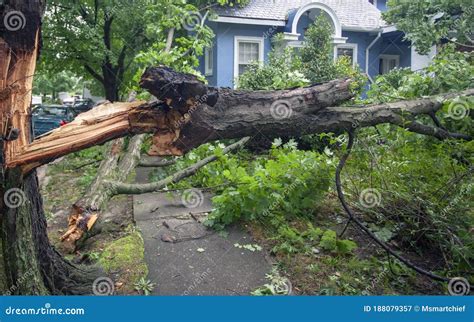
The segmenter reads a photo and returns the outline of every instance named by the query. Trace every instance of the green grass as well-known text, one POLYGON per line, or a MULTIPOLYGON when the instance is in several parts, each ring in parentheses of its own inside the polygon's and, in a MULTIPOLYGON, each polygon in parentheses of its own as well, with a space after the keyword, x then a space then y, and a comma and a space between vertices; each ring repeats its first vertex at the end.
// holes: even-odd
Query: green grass
POLYGON ((133 230, 130 234, 112 242, 105 248, 99 258, 99 265, 103 267, 108 274, 114 274, 118 272, 119 276, 118 282, 124 285, 116 292, 127 294, 131 293, 135 291, 135 284, 139 282, 140 278, 148 274, 148 269, 144 257, 144 243, 139 231, 133 230))

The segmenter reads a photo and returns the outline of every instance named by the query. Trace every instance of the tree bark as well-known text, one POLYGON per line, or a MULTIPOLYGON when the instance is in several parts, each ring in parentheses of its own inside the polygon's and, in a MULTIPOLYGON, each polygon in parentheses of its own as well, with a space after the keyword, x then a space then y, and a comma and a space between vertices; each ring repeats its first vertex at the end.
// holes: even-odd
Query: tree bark
POLYGON ((8 159, 6 163, 8 167, 21 166, 24 173, 66 154, 130 134, 154 133, 153 148, 149 151, 149 155, 180 155, 206 142, 222 138, 239 138, 253 135, 259 130, 269 137, 296 135, 301 131, 297 127, 305 123, 304 114, 322 109, 349 99, 351 95, 348 80, 337 81, 294 90, 251 92, 209 88, 197 80, 194 76, 175 73, 165 68, 161 68, 144 74, 142 84, 163 101, 153 103, 139 102, 123 103, 106 103, 88 112, 81 114, 72 122, 35 141, 8 159), (291 117, 279 119, 272 118, 273 111, 280 107, 271 105, 282 100, 288 101, 298 118, 291 117))
POLYGON ((41 42, 40 37, 40 23, 44 8, 44 1, 29 1, 11 0, 4 4, 0 19, 6 25, 6 14, 16 12, 21 21, 23 15, 25 23, 18 28, 0 28, 0 180, 0 239, 1 248, 0 278, 5 279, 0 284, 3 288, 1 293, 12 294, 80 294, 91 293, 93 279, 96 275, 75 266, 64 260, 50 245, 46 231, 46 222, 36 175, 34 171, 25 175, 16 167, 6 168, 5 161, 23 149, 31 140, 29 111, 31 100, 32 79, 41 42))

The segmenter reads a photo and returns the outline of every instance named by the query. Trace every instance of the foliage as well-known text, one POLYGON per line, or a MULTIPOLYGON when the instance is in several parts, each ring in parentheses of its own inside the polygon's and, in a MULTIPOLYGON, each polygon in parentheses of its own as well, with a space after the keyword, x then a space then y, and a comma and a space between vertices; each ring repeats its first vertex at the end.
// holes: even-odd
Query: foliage
POLYGON ((278 295, 288 295, 291 291, 290 287, 291 287, 289 280, 285 277, 282 277, 276 268, 274 267, 270 273, 266 274, 265 278, 270 282, 262 286, 251 292, 251 294, 255 296, 278 295))
POLYGON ((135 74, 134 79, 137 84, 144 68, 149 66, 160 65, 172 66, 175 70, 199 75, 195 68, 199 62, 197 57, 203 54, 205 46, 212 46, 212 39, 214 35, 211 29, 204 24, 205 14, 201 13, 198 7, 188 1, 178 0, 167 1, 160 1, 154 4, 150 4, 143 13, 144 17, 149 22, 146 27, 146 37, 156 40, 154 42, 139 52, 136 57, 139 68, 135 74), (173 45, 166 51, 168 32, 172 29, 174 33, 173 45))
POLYGON ((141 294, 146 295, 150 295, 153 290, 155 286, 155 283, 153 283, 149 280, 144 277, 141 277, 138 281, 134 283, 135 289, 137 291, 141 294))
POLYGON ((317 83, 326 82, 337 78, 337 71, 334 63, 332 41, 331 36, 333 32, 331 24, 325 15, 321 15, 316 18, 314 23, 309 27, 305 34, 305 46, 300 50, 303 69, 305 74, 312 83, 317 83))
MULTIPOLYGON (((455 51, 454 46, 448 44, 435 58, 431 64, 425 69, 415 72, 408 69, 395 69, 388 73, 378 77, 367 94, 367 99, 362 103, 378 103, 389 102, 397 100, 413 99, 425 96, 430 96, 446 92, 454 91, 458 92, 466 89, 474 87, 474 58, 473 53, 455 51)), ((458 97, 451 100, 445 101, 441 110, 438 114, 447 127, 454 131, 462 132, 468 134, 474 134, 472 123, 472 119, 469 115, 474 107, 474 100, 470 97, 465 98, 458 97)))
MULTIPOLYGON (((145 27, 148 23, 143 14, 148 4, 145 0, 135 1, 113 0, 99 1, 85 0, 81 1, 55 0, 49 3, 48 10, 45 16, 43 32, 45 41, 45 49, 41 58, 45 62, 44 66, 52 71, 67 69, 79 75, 96 82, 103 87, 116 81, 125 82, 131 68, 133 68, 133 59, 137 52, 151 43, 145 36, 145 27)), ((116 85, 123 89, 123 83, 116 85)))
POLYGON ((284 42, 279 35, 276 35, 272 41, 276 44, 268 56, 268 62, 262 65, 257 62, 251 63, 246 72, 241 75, 237 81, 239 88, 253 90, 273 90, 294 88, 327 81, 339 78, 350 78, 354 80, 350 87, 355 96, 359 95, 367 82, 367 77, 362 74, 358 66, 354 66, 348 57, 342 57, 334 62, 333 56, 332 43, 331 39, 332 29, 328 20, 324 16, 320 16, 309 29, 305 36, 305 42, 299 53, 292 47, 281 48, 281 43, 284 42))
POLYGON ((35 75, 33 87, 33 95, 41 95, 45 97, 50 94, 53 103, 57 98, 57 94, 61 92, 75 92, 83 89, 79 85, 80 79, 73 73, 69 71, 62 71, 58 73, 50 72, 43 70, 42 73, 35 75))
MULTIPOLYGON (((180 71, 195 72, 194 68, 197 64, 197 56, 201 55, 205 46, 211 45, 213 34, 209 27, 203 25, 206 14, 200 12, 200 5, 207 11, 214 6, 230 3, 226 0, 210 1, 164 0, 153 1, 143 0, 106 0, 102 1, 86 0, 77 1, 63 0, 52 0, 45 15, 43 31, 45 42, 42 58, 44 67, 51 71, 62 71, 66 69, 86 79, 94 81, 95 87, 102 88, 108 99, 116 100, 115 95, 120 91, 124 94, 135 86, 137 79, 145 66, 157 64, 166 64, 180 71), (165 50, 167 39, 171 29, 172 45, 169 51, 165 50)), ((239 4, 243 2, 238 0, 229 2, 233 4, 239 4)))
POLYGON ((215 209, 209 217, 208 224, 213 226, 222 227, 239 220, 267 220, 275 226, 284 218, 290 218, 296 216, 305 216, 324 195, 329 187, 331 176, 334 170, 334 162, 323 155, 315 152, 298 150, 292 141, 280 147, 281 142, 276 141, 270 153, 269 158, 258 158, 248 169, 240 165, 232 169, 224 170, 222 174, 233 185, 226 187, 221 194, 213 198, 215 209))
POLYGON ((371 87, 367 94, 370 103, 378 103, 404 99, 412 99, 424 96, 429 96, 450 91, 460 91, 469 88, 474 87, 474 58, 473 53, 456 51, 452 45, 446 45, 442 50, 428 67, 422 70, 414 72, 407 68, 395 69, 386 74, 379 76, 371 87))
POLYGON ((356 98, 361 95, 367 84, 368 80, 367 76, 361 72, 360 68, 356 63, 355 67, 348 57, 342 56, 344 57, 339 57, 335 63, 336 77, 339 78, 348 78, 352 80, 350 87, 352 93, 356 98))
POLYGON ((262 65, 256 62, 252 63, 244 73, 239 78, 237 82, 240 89, 257 90, 272 90, 285 89, 304 86, 309 84, 309 82, 300 71, 302 66, 299 56, 294 53, 294 49, 288 47, 282 50, 278 49, 273 49, 268 56, 268 61, 266 64, 262 65))
POLYGON ((389 10, 383 14, 384 19, 390 24, 395 24, 399 30, 403 31, 408 39, 413 43, 421 54, 427 54, 433 45, 440 44, 443 39, 449 39, 454 42, 469 46, 474 45, 473 37, 474 23, 474 11, 472 8, 472 1, 468 0, 458 0, 454 1, 450 0, 414 1, 399 0, 389 0, 387 3, 389 10))
POLYGON ((460 142, 452 141, 440 142, 386 126, 378 126, 378 134, 369 128, 359 134, 359 141, 347 166, 347 171, 353 179, 345 185, 352 191, 355 205, 365 214, 372 230, 376 230, 376 234, 388 241, 393 240, 407 249, 421 253, 439 251, 448 259, 452 269, 468 269, 474 257, 472 236, 469 232, 474 222, 472 210, 472 190, 470 165, 473 160, 474 145, 470 142, 460 142), (369 204, 364 201, 365 189, 376 189, 372 199, 367 197, 369 204), (389 145, 380 142, 389 141, 389 145))
POLYGON ((333 251, 337 248, 336 237, 337 239, 336 232, 332 230, 328 230, 326 231, 325 231, 321 238, 321 240, 319 246, 323 249, 329 251, 333 251))
POLYGON ((151 178, 152 181, 156 181, 164 178, 169 175, 188 167, 200 160, 212 155, 218 155, 218 160, 200 169, 195 175, 168 188, 213 187, 217 187, 230 183, 223 175, 223 171, 237 168, 241 166, 247 165, 247 161, 250 155, 244 151, 233 154, 228 154, 224 155, 222 151, 225 146, 223 142, 218 142, 201 145, 177 160, 177 163, 165 169, 160 169, 152 173, 151 178))
MULTIPOLYGON (((472 143, 458 140, 450 140, 442 142, 390 126, 378 126, 377 132, 371 129, 364 129, 358 134, 359 139, 346 170, 353 179, 345 184, 354 191, 353 197, 360 210, 366 214, 370 229, 384 241, 389 242, 394 240, 407 249, 423 254, 434 252, 441 252, 446 261, 444 265, 449 269, 459 273, 472 268, 471 264, 474 257, 472 250, 474 240, 468 232, 474 221, 472 210, 472 185, 469 184, 471 176, 474 147, 472 143), (360 203, 359 197, 364 189, 375 189, 377 202, 369 208, 360 203), (354 181, 361 182, 356 187, 354 181)), ((387 74, 378 77, 368 92, 366 103, 380 103, 406 99, 412 99, 452 91, 461 91, 474 86, 474 69, 472 53, 454 51, 454 46, 447 44, 427 68, 416 72, 405 69, 396 69, 387 74)), ((444 102, 441 111, 437 113, 443 126, 453 131, 474 134, 470 112, 474 107, 474 101, 469 98, 458 97, 444 102)), ((419 121, 432 125, 433 120, 427 118, 419 121)))

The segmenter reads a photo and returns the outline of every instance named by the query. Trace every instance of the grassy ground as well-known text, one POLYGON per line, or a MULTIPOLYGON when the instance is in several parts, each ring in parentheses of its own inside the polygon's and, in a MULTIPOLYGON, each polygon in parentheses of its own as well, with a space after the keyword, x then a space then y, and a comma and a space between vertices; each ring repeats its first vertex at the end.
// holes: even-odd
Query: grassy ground
POLYGON ((102 253, 98 254, 98 262, 105 270, 108 274, 114 276, 117 294, 132 294, 136 292, 136 285, 140 280, 142 278, 146 278, 148 273, 148 269, 144 259, 144 245, 143 240, 139 232, 136 231, 132 225, 127 229, 131 232, 127 235, 108 244, 102 253))
MULTIPOLYGON (((253 223, 246 225, 258 242, 274 256, 280 273, 290 279, 293 289, 293 293, 301 295, 391 295, 424 294, 441 294, 445 292, 440 285, 408 269, 403 265, 388 259, 385 253, 367 237, 351 225, 342 238, 356 242, 357 247, 354 251, 344 254, 333 251, 324 250, 318 243, 307 242, 306 244, 294 247, 289 250, 280 246, 284 242, 288 243, 288 236, 275 238, 275 231, 263 225, 253 223)), ((334 196, 328 195, 323 205, 316 210, 316 216, 312 219, 302 219, 288 223, 290 227, 304 236, 309 223, 314 227, 324 230, 329 229, 340 233, 345 225, 345 218, 334 196)))

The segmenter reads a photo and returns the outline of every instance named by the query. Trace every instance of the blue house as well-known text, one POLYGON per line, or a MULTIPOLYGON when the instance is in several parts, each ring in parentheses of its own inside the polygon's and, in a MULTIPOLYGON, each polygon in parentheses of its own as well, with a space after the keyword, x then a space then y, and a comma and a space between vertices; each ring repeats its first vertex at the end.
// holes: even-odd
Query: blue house
POLYGON ((435 53, 435 49, 428 55, 422 56, 417 53, 411 43, 403 39, 404 34, 383 21, 381 13, 387 9, 386 0, 251 0, 246 7, 221 7, 216 10, 217 16, 208 22, 208 26, 215 32, 214 45, 206 49, 200 63, 200 70, 206 77, 210 85, 222 87, 234 87, 236 78, 243 73, 250 62, 257 61, 264 63, 271 48, 273 37, 278 33, 283 33, 285 46, 299 47, 303 46, 305 31, 318 15, 325 14, 333 26, 334 59, 343 55, 348 57, 364 71, 372 82, 376 75, 383 74, 396 67, 409 67, 416 70, 426 67, 435 53))

